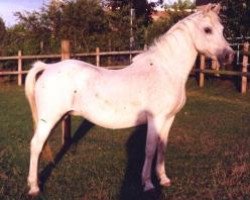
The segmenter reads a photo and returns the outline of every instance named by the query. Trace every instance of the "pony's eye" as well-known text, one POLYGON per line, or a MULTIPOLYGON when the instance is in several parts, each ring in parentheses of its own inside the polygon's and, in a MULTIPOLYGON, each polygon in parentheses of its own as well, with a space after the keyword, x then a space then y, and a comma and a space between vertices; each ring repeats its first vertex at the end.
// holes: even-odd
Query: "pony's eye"
POLYGON ((205 29, 204 27, 204 32, 207 34, 212 34, 212 29, 210 27, 206 27, 205 29))

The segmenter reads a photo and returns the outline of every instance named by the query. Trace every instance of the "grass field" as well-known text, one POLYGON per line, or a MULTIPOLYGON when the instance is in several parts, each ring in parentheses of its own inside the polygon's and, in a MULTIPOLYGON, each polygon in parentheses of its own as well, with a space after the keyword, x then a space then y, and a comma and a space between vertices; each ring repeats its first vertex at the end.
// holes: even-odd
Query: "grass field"
MULTIPOLYGON (((70 200, 105 200, 109 199, 136 200, 144 199, 199 200, 246 200, 250 199, 250 95, 243 96, 234 90, 232 85, 218 81, 208 82, 205 88, 199 89, 191 80, 188 84, 188 100, 183 110, 178 114, 171 130, 166 153, 166 162, 167 172, 172 181, 172 186, 166 189, 158 187, 155 193, 143 193, 140 184, 140 173, 143 161, 145 140, 145 126, 132 129, 118 130, 107 130, 90 124, 79 118, 73 118, 73 124, 72 128, 73 136, 72 145, 62 150, 60 154, 55 155, 57 164, 54 166, 42 160, 39 168, 43 192, 36 199, 57 200, 61 199, 70 200)), ((0 85, 0 199, 30 199, 26 196, 27 190, 26 182, 29 160, 29 144, 32 134, 31 116, 27 102, 24 96, 23 88, 14 86, 6 86, 0 85)), ((56 128, 49 140, 55 154, 60 151, 60 129, 56 128)))

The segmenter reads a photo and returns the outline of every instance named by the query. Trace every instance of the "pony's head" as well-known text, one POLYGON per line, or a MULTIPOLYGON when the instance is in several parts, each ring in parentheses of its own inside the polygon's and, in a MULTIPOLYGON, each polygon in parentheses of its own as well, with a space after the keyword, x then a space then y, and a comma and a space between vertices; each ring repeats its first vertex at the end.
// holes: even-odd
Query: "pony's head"
POLYGON ((191 21, 194 23, 186 23, 190 26, 190 32, 195 47, 198 52, 206 56, 219 61, 223 65, 233 62, 234 52, 224 37, 223 32, 223 27, 220 21, 219 14, 221 8, 220 4, 208 4, 196 13, 186 19, 191 21))

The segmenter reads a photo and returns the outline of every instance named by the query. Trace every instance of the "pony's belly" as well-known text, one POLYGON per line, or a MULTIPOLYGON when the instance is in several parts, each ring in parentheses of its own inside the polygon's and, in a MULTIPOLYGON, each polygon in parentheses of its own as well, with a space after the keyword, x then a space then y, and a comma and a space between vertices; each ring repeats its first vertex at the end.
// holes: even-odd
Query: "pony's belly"
POLYGON ((144 106, 138 97, 131 97, 130 95, 120 91, 119 89, 115 90, 109 91, 111 87, 104 87, 103 90, 94 87, 90 90, 90 86, 88 87, 81 88, 82 92, 76 95, 73 101, 72 108, 73 114, 82 116, 93 123, 106 128, 116 129, 132 127, 146 122, 146 117, 145 113, 144 106))
POLYGON ((132 127, 146 123, 146 112, 140 111, 134 111, 130 110, 126 111, 118 110, 113 110, 111 109, 107 111, 108 110, 102 109, 96 109, 84 108, 86 109, 76 111, 76 110, 71 112, 71 114, 77 116, 81 116, 86 119, 95 124, 105 128, 114 129, 119 129, 132 127))

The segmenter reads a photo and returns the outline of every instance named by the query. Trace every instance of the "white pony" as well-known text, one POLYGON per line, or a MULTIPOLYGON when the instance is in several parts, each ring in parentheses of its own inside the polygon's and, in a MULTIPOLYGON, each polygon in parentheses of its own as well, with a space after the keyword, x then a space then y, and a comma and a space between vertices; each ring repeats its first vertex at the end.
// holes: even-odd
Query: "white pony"
POLYGON ((170 180, 166 175, 164 159, 164 154, 170 128, 177 112, 182 108, 186 100, 185 85, 191 70, 195 62, 198 52, 224 63, 232 62, 233 56, 233 51, 223 36, 223 29, 218 16, 220 6, 209 4, 203 9, 181 20, 162 36, 146 51, 135 57, 131 65, 121 70, 109 70, 97 67, 87 63, 75 60, 68 60, 53 64, 47 64, 40 62, 36 62, 26 78, 25 91, 32 110, 33 117, 37 127, 31 142, 31 152, 29 173, 28 178, 29 194, 34 195, 39 192, 38 181, 38 168, 39 156, 46 141, 53 127, 64 115, 69 114, 81 116, 98 125, 106 128, 117 129, 131 127, 147 123, 147 134, 144 165, 141 176, 145 192, 154 188, 151 179, 151 168, 153 157, 157 151, 156 173, 162 186, 170 186, 170 180))

